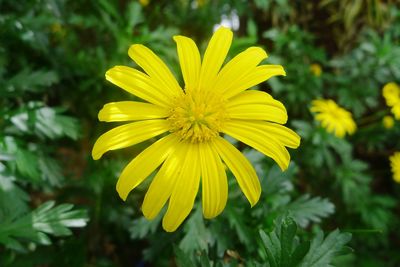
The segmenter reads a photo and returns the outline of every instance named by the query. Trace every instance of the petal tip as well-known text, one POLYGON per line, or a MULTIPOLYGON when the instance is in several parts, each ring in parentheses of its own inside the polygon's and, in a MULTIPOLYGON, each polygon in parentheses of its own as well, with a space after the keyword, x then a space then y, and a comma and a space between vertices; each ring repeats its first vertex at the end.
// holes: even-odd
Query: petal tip
POLYGON ((162 220, 162 225, 163 229, 167 232, 171 232, 170 233, 175 231, 178 227, 180 225, 175 225, 168 222, 167 223, 164 216, 163 222, 162 220))
POLYGON ((120 186, 118 182, 117 181, 116 190, 120 198, 125 202, 128 196, 129 192, 127 192, 120 190, 120 186))

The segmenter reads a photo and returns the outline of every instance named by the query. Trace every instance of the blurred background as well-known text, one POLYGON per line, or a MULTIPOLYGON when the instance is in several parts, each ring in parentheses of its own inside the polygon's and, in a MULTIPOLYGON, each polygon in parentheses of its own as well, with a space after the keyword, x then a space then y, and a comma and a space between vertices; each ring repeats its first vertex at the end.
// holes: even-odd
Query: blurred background
POLYGON ((400 266, 400 207, 399 203, 400 185, 394 181, 388 158, 400 149, 400 120, 395 120, 382 95, 382 87, 389 82, 400 82, 400 4, 394 0, 339 0, 304 1, 274 0, 231 1, 191 0, 142 0, 138 1, 118 0, 30 0, 22 1, 0 0, 0 266, 58 266, 277 266, 400 266), (286 77, 273 78, 257 88, 270 93, 287 107, 289 118, 288 126, 302 136, 300 149, 291 150, 292 161, 287 172, 281 172, 273 161, 239 143, 237 145, 255 166, 264 189, 259 203, 251 209, 229 173, 229 198, 226 210, 214 220, 203 220, 199 198, 189 218, 175 233, 165 233, 160 226, 161 215, 151 222, 143 218, 140 209, 148 181, 132 192, 126 203, 120 200, 115 190, 116 181, 123 167, 149 143, 142 143, 131 148, 109 153, 99 161, 93 161, 90 155, 94 142, 101 134, 116 125, 97 122, 97 113, 105 103, 133 99, 130 95, 105 80, 104 73, 115 65, 135 65, 126 54, 131 44, 140 43, 149 47, 165 61, 182 82, 173 35, 180 34, 193 38, 203 52, 214 29, 221 24, 231 28, 235 36, 228 58, 253 45, 263 46, 269 55, 266 63, 283 65, 287 73, 286 77), (322 129, 310 111, 311 100, 328 97, 352 113, 358 128, 355 134, 344 138, 338 138, 322 129))

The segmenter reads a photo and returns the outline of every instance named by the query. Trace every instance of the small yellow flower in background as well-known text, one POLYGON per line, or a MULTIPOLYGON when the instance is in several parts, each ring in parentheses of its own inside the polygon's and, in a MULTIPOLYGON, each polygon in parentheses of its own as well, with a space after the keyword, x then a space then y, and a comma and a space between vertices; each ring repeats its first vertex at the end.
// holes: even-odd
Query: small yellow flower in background
POLYGON ((130 122, 109 131, 98 138, 92 150, 92 157, 97 161, 105 152, 131 146, 157 136, 158 140, 143 151, 130 162, 122 172, 117 183, 117 191, 124 201, 130 192, 141 183, 154 171, 159 168, 145 196, 141 211, 147 219, 153 219, 168 201, 168 208, 163 218, 162 227, 167 231, 175 231, 191 211, 198 191, 201 179, 203 215, 207 218, 213 218, 222 212, 226 204, 228 193, 227 179, 224 164, 231 170, 244 194, 252 206, 258 202, 261 191, 260 183, 253 167, 240 151, 222 137, 223 133, 229 135, 256 149, 276 161, 283 171, 288 167, 290 156, 286 148, 298 148, 301 138, 293 131, 283 125, 287 120, 287 113, 284 105, 267 93, 248 89, 276 75, 286 75, 281 65, 258 65, 268 56, 261 47, 251 47, 236 56, 221 68, 231 45, 233 32, 221 26, 212 36, 202 60, 198 48, 192 39, 182 36, 174 36, 185 86, 183 90, 165 63, 147 47, 137 44, 131 46, 128 52, 129 56, 142 68, 144 72, 125 66, 116 66, 106 72, 106 79, 144 101, 127 101, 107 103, 99 113, 99 120, 110 122, 130 122))
POLYGON ((319 64, 315 63, 314 63, 310 65, 310 71, 314 76, 319 77, 320 77, 320 76, 322 73, 322 68, 319 64))
POLYGON ((150 2, 150 0, 139 0, 139 3, 143 6, 148 6, 150 2))
POLYGON ((384 116, 382 120, 383 125, 386 129, 390 129, 393 128, 394 124, 394 120, 392 116, 384 116))
POLYGON ((398 103, 400 99, 400 89, 396 83, 392 82, 391 83, 387 83, 384 87, 383 86, 382 93, 386 101, 386 104, 391 107, 398 103))
POLYGON ((400 118, 400 88, 396 83, 392 82, 391 83, 387 83, 383 88, 382 93, 387 105, 391 107, 391 111, 394 115, 397 120, 399 120, 400 118))
POLYGON ((353 134, 357 128, 351 113, 337 105, 333 100, 327 99, 321 99, 312 101, 311 108, 311 112, 315 113, 315 119, 321 123, 322 127, 326 129, 327 132, 335 134, 337 137, 342 138, 347 134, 353 134))
POLYGON ((51 25, 51 29, 50 27, 52 33, 56 35, 61 39, 63 39, 66 35, 66 31, 64 27, 59 23, 55 23, 51 25))
POLYGON ((395 152, 394 155, 393 155, 389 158, 390 160, 391 169, 393 174, 393 178, 396 182, 400 183, 400 152, 395 152))

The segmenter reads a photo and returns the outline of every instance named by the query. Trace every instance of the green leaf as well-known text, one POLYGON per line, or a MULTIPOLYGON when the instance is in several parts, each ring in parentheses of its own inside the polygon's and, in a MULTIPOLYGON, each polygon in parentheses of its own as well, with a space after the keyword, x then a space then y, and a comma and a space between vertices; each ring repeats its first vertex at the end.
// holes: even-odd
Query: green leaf
POLYGON ((28 207, 27 203, 29 200, 29 195, 14 183, 15 179, 11 176, 4 176, 6 175, 5 171, 0 171, 0 222, 7 220, 5 219, 12 220, 15 218, 28 211, 28 207))
POLYGON ((318 231, 316 237, 312 241, 311 246, 309 251, 302 261, 299 267, 329 267, 335 256, 337 256, 344 249, 346 244, 351 240, 351 233, 342 233, 338 230, 331 232, 324 240, 324 235, 322 231, 318 231))
POLYGON ((131 238, 136 239, 141 239, 151 234, 155 233, 160 224, 162 217, 160 214, 157 217, 150 221, 143 217, 134 220, 131 227, 129 229, 130 234, 131 238))
POLYGON ((7 246, 15 249, 21 246, 20 240, 30 240, 36 243, 44 245, 52 244, 48 235, 61 236, 71 235, 71 232, 69 228, 84 227, 88 220, 87 211, 82 209, 73 210, 73 205, 69 204, 62 204, 56 207, 54 201, 50 201, 43 204, 33 211, 25 215, 18 218, 5 220, 0 223, 0 242, 7 246))
POLYGON ((38 163, 41 174, 43 181, 48 181, 52 186, 56 186, 60 187, 64 178, 63 174, 62 173, 62 169, 56 159, 48 157, 44 155, 40 155, 38 158, 38 163))
POLYGON ((40 178, 40 176, 37 159, 35 154, 27 150, 22 149, 18 149, 16 152, 15 157, 15 161, 17 168, 22 175, 27 177, 36 182, 38 182, 40 178))
POLYGON ((297 231, 297 226, 295 222, 291 217, 287 217, 282 223, 281 228, 281 232, 280 236, 281 242, 281 265, 290 267, 293 242, 294 239, 297 231))
POLYGON ((265 249, 267 261, 270 267, 293 267, 297 266, 302 267, 328 267, 332 260, 341 252, 346 253, 344 245, 349 242, 351 238, 351 234, 345 233, 341 233, 337 230, 331 233, 324 240, 322 231, 318 232, 316 236, 311 243, 311 247, 309 241, 299 242, 299 238, 296 236, 297 226, 295 220, 290 217, 286 217, 277 222, 274 230, 270 233, 266 233, 262 230, 259 231, 261 239, 265 249))
POLYGON ((201 208, 197 207, 195 211, 191 215, 187 221, 185 225, 184 230, 185 234, 180 243, 179 246, 182 250, 188 253, 195 251, 203 251, 208 252, 208 247, 212 245, 215 241, 206 227, 204 221, 201 208))
POLYGON ((54 108, 42 106, 42 103, 38 102, 30 102, 27 107, 23 107, 18 113, 13 115, 10 120, 16 129, 13 132, 34 134, 40 137, 54 139, 66 136, 76 140, 79 135, 79 123, 77 119, 61 114, 63 110, 54 108))
POLYGON ((59 80, 57 73, 53 71, 39 70, 33 71, 29 69, 24 69, 9 79, 4 86, 5 90, 5 96, 15 97, 18 91, 25 92, 23 91, 32 92, 40 92, 45 90, 51 85, 55 83, 59 80))
POLYGON ((310 198, 310 195, 306 194, 303 195, 293 202, 289 203, 284 209, 289 211, 291 215, 302 228, 306 228, 310 222, 320 222, 322 217, 324 218, 335 212, 335 207, 328 199, 324 199, 319 197, 310 198))
POLYGON ((183 250, 176 246, 174 246, 174 251, 175 255, 176 265, 179 267, 196 267, 195 265, 190 258, 183 250))

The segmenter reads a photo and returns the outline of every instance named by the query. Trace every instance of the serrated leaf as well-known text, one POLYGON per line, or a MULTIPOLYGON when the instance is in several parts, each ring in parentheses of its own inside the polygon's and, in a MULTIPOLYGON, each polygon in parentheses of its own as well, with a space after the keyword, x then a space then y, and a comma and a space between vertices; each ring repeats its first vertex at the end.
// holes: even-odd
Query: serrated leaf
POLYGON ((212 245, 215 241, 208 230, 205 225, 201 209, 197 207, 195 211, 191 215, 187 221, 184 228, 185 234, 180 243, 179 244, 180 248, 187 253, 195 251, 203 251, 208 252, 208 247, 212 245))
POLYGON ((22 107, 20 111, 12 116, 10 120, 17 131, 25 133, 34 134, 40 137, 54 139, 66 136, 76 140, 79 135, 79 123, 77 119, 67 116, 61 114, 62 111, 58 109, 47 107, 43 107, 41 103, 33 102, 30 102, 27 107, 22 107))
POLYGON ((27 150, 22 149, 18 149, 16 152, 15 157, 15 161, 17 168, 22 175, 34 181, 39 181, 40 175, 38 165, 38 163, 36 159, 36 155, 31 152, 27 150))
POLYGON ((292 255, 291 261, 291 265, 289 266, 297 266, 307 253, 309 251, 311 242, 309 241, 305 241, 297 246, 292 255))
POLYGON ((64 178, 61 167, 58 163, 58 161, 53 158, 52 158, 42 155, 38 157, 38 163, 42 178, 44 181, 48 181, 52 186, 61 186, 61 184, 64 178))
POLYGON ((159 213, 157 217, 150 221, 143 217, 134 220, 132 224, 129 229, 130 234, 131 238, 136 239, 141 239, 145 237, 150 234, 155 233, 155 232, 159 226, 162 218, 159 213))
POLYGON ((174 250, 176 263, 178 267, 196 267, 195 265, 190 258, 183 250, 176 246, 174 246, 174 250))
POLYGON ((291 257, 292 251, 293 241, 297 232, 297 226, 295 222, 291 217, 288 217, 282 222, 281 227, 281 232, 280 236, 281 246, 281 266, 290 267, 291 261, 291 257))
POLYGON ((4 176, 5 172, 0 172, 0 222, 7 220, 5 219, 12 220, 23 213, 27 212, 28 208, 27 202, 29 199, 29 195, 14 183, 13 177, 9 176, 4 176))
POLYGON ((311 198, 309 194, 305 194, 300 197, 296 200, 285 207, 285 211, 287 209, 299 225, 303 228, 307 227, 310 222, 320 222, 322 217, 323 218, 327 217, 335 211, 335 207, 329 200, 318 197, 311 198))
POLYGON ((351 239, 351 233, 340 233, 338 229, 332 232, 324 239, 324 235, 322 231, 317 232, 316 237, 312 241, 311 246, 309 251, 305 257, 300 263, 299 267, 329 267, 331 263, 334 258, 344 247, 351 239))
POLYGON ((351 235, 347 233, 340 233, 338 229, 329 234, 325 239, 322 231, 317 232, 311 243, 307 241, 300 243, 298 237, 296 236, 297 228, 296 222, 290 217, 286 217, 279 221, 278 221, 274 230, 268 234, 261 230, 260 231, 260 236, 265 248, 268 263, 270 267, 328 267, 334 258, 336 256, 344 252, 345 244, 349 242, 351 238, 351 235))
POLYGON ((50 234, 56 236, 66 236, 71 234, 71 230, 68 228, 79 227, 84 227, 88 220, 87 211, 82 209, 72 210, 74 205, 68 204, 62 204, 58 206, 54 206, 55 204, 52 200, 43 204, 33 211, 21 217, 11 220, 7 220, 0 223, 0 242, 7 246, 8 246, 10 240, 14 240, 14 244, 20 244, 20 239, 27 239, 39 244, 46 245, 51 244, 51 241, 47 234, 50 234))
POLYGON ((20 91, 25 92, 23 91, 34 92, 40 92, 45 90, 51 85, 55 83, 59 80, 57 73, 53 71, 43 70, 39 70, 33 71, 29 69, 24 69, 9 79, 5 85, 5 89, 9 96, 15 97, 16 92, 20 91))

